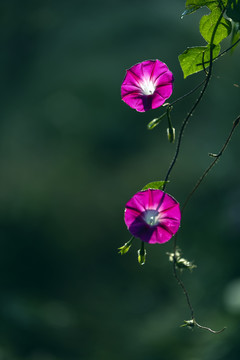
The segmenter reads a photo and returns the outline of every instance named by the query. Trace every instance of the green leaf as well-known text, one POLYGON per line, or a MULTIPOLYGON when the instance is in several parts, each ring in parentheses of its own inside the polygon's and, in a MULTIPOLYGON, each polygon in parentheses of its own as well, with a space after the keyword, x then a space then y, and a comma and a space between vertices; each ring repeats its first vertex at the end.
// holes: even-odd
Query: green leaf
POLYGON ((229 0, 226 13, 228 17, 232 19, 232 20, 236 22, 240 22, 240 0, 229 0))
MULTIPOLYGON (((219 18, 221 14, 221 10, 219 8, 215 8, 209 15, 205 15, 201 18, 200 23, 200 32, 204 39, 210 44, 211 42, 213 33, 219 18)), ((217 45, 218 44, 231 33, 232 26, 230 21, 224 18, 222 18, 216 30, 214 35, 213 44, 217 45)))
POLYGON ((159 190, 163 189, 163 188, 166 183, 165 181, 153 181, 155 182, 151 182, 146 185, 142 188, 142 190, 153 189, 159 189, 159 190))
POLYGON ((209 1, 205 0, 187 0, 186 3, 186 8, 194 7, 195 6, 200 6, 198 7, 204 6, 210 1, 208 0, 209 1))
POLYGON ((215 9, 217 7, 221 10, 222 10, 227 6, 228 0, 216 0, 212 1, 208 1, 208 4, 205 5, 211 10, 215 9))
MULTIPOLYGON (((206 68, 209 64, 210 58, 210 45, 206 46, 204 46, 187 48, 180 56, 179 54, 179 61, 185 78, 190 75, 198 72, 204 69, 202 63, 204 57, 204 63, 206 63, 206 68)), ((213 50, 213 61, 215 57, 216 58, 220 51, 220 45, 214 45, 213 50)))
POLYGON ((210 4, 218 2, 217 0, 212 0, 214 1, 208 0, 187 0, 186 3, 186 8, 188 9, 192 8, 197 7, 199 8, 204 6, 208 6, 209 2, 210 4))
POLYGON ((217 7, 222 8, 222 5, 225 6, 227 5, 228 0, 188 0, 186 2, 186 10, 182 15, 182 17, 186 15, 190 14, 194 12, 200 8, 204 6, 206 6, 211 10, 212 10, 217 7))
POLYGON ((185 16, 190 14, 196 11, 200 8, 202 7, 200 6, 194 5, 192 6, 191 6, 184 11, 181 16, 181 19, 185 16))

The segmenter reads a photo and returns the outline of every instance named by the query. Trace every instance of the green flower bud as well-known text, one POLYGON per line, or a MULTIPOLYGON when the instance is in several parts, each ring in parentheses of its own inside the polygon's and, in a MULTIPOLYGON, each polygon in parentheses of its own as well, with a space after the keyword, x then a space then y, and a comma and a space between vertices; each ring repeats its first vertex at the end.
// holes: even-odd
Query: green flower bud
POLYGON ((140 265, 144 265, 146 260, 146 251, 144 247, 144 242, 142 242, 141 244, 141 248, 142 249, 138 250, 138 261, 140 265))
POLYGON ((160 117, 154 119, 148 123, 147 128, 150 130, 154 129, 161 121, 166 115, 168 113, 167 112, 163 113, 160 117))
POLYGON ((144 265, 146 261, 146 250, 143 251, 145 252, 141 252, 141 250, 138 250, 138 261, 140 265, 144 265))
POLYGON ((175 141, 175 128, 171 127, 169 128, 167 128, 167 134, 169 142, 172 143, 175 141))

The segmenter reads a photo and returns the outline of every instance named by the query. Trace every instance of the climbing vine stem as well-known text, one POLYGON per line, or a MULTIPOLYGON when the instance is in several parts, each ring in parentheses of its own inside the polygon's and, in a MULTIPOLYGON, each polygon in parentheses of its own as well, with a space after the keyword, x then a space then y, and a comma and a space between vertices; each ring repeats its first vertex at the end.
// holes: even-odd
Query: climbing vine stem
MULTIPOLYGON (((186 116, 181 126, 177 142, 175 153, 172 161, 167 172, 165 177, 163 190, 165 190, 169 177, 177 160, 182 142, 183 134, 187 124, 190 118, 199 104, 203 97, 209 84, 211 78, 213 65, 213 61, 214 37, 216 33, 218 27, 222 19, 225 8, 223 8, 221 13, 215 26, 211 37, 210 46, 210 54, 209 67, 207 71, 205 67, 204 54, 203 52, 202 65, 206 76, 202 84, 203 87, 198 97, 191 108, 189 112, 186 116)), ((195 325, 199 328, 203 329, 215 334, 221 333, 225 328, 218 331, 212 330, 211 328, 201 325, 196 321, 193 307, 190 298, 189 294, 180 276, 179 271, 177 260, 178 259, 177 240, 177 236, 175 236, 174 241, 173 266, 173 272, 176 279, 179 285, 182 289, 185 296, 190 311, 191 319, 184 322, 184 326, 194 327, 195 325)), ((197 189, 202 181, 206 176, 211 169, 215 164, 226 148, 231 138, 234 131, 240 120, 239 116, 234 122, 233 126, 230 133, 225 142, 221 150, 217 155, 210 154, 215 157, 212 163, 207 169, 202 176, 188 197, 183 207, 184 208, 189 200, 193 194, 197 189)))
MULTIPOLYGON (((184 130, 190 118, 193 114, 195 109, 196 109, 203 97, 205 93, 209 83, 212 73, 213 62, 213 58, 214 38, 218 27, 221 21, 225 8, 224 8, 221 13, 215 26, 211 37, 210 48, 210 60, 208 72, 206 74, 206 78, 202 89, 200 93, 200 94, 195 102, 187 115, 184 120, 181 127, 177 143, 175 154, 168 170, 165 179, 163 190, 165 190, 165 188, 171 172, 177 160, 180 150, 184 130)), ((204 66, 204 57, 203 59, 203 68, 204 66)))

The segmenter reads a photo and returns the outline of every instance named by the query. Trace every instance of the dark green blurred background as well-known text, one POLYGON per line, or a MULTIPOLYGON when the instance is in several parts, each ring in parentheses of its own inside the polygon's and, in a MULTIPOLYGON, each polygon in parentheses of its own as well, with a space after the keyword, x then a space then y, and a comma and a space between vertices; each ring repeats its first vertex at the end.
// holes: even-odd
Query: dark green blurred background
MULTIPOLYGON (((123 220, 124 205, 132 195, 150 181, 163 179, 173 155, 175 147, 167 142, 165 121, 153 131, 146 131, 147 123, 162 113, 162 108, 143 114, 137 113, 120 100, 120 86, 127 68, 140 61, 158 58, 166 63, 174 73, 175 83, 172 101, 197 85, 204 78, 202 72, 184 81, 177 57, 188 46, 205 45, 198 32, 198 22, 204 10, 183 19, 184 1, 136 0, 71 1, 51 0, 33 1, 1 0, 0 7, 1 67, 0 170, 0 360, 126 360, 204 360, 237 359, 240 351, 239 337, 240 323, 240 271, 239 267, 240 209, 239 128, 235 133, 227 151, 193 198, 185 213, 179 235, 179 244, 187 258, 199 265, 194 272, 183 274, 199 322, 217 329, 227 325, 227 330, 218 336, 197 329, 192 332, 179 326, 190 316, 185 299, 173 276, 166 252, 172 250, 172 242, 159 246, 149 246, 146 266, 138 266, 136 254, 139 244, 135 244, 128 255, 121 257, 116 249, 130 239, 123 220)), ((228 54, 215 64, 213 77, 205 98, 195 113, 185 133, 180 155, 167 189, 181 204, 210 161, 209 152, 218 152, 239 112, 240 84, 239 47, 232 56, 228 54)), ((183 119, 197 95, 195 94, 176 105, 172 113, 177 133, 183 119)))

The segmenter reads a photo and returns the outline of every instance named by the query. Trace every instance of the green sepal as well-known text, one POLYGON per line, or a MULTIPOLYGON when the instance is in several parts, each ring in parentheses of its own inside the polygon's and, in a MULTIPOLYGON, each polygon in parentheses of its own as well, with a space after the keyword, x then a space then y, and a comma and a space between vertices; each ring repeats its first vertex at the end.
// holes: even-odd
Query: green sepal
MULTIPOLYGON (((204 69, 202 62, 204 57, 205 68, 209 65, 210 57, 210 45, 207 46, 205 46, 191 47, 186 49, 183 53, 179 55, 179 61, 185 78, 192 74, 196 73, 204 69)), ((212 56, 213 54, 213 60, 217 57, 219 53, 221 48, 219 44, 217 45, 213 45, 213 50, 212 56)))
POLYGON ((168 182, 170 181, 165 182, 167 181, 153 181, 155 182, 151 182, 145 185, 142 189, 142 191, 144 190, 151 189, 155 189, 162 190, 164 186, 167 182, 168 182))
POLYGON ((199 26, 200 32, 203 37, 206 41, 206 42, 210 44, 212 40, 212 36, 214 31, 215 31, 213 40, 213 44, 217 45, 218 44, 224 39, 230 35, 232 28, 231 22, 223 17, 217 27, 216 32, 215 29, 216 25, 220 16, 221 16, 221 11, 217 6, 216 8, 212 10, 210 14, 206 15, 205 15, 201 18, 199 26))
POLYGON ((193 327, 194 329, 195 323, 193 319, 189 320, 184 320, 184 324, 181 325, 181 327, 188 327, 192 329, 193 327))
POLYGON ((129 251, 132 244, 132 242, 134 238, 133 236, 130 240, 121 247, 118 248, 119 251, 117 252, 122 255, 123 255, 127 253, 129 251))

